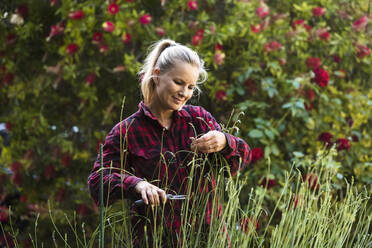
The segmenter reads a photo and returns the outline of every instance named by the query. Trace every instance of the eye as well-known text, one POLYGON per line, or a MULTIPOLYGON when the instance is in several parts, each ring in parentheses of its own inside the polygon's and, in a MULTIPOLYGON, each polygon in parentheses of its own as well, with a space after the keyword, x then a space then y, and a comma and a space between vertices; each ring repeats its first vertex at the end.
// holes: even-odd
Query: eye
POLYGON ((191 90, 194 90, 195 86, 189 86, 190 91, 191 90))
POLYGON ((182 85, 182 82, 174 80, 175 84, 180 85, 182 85))

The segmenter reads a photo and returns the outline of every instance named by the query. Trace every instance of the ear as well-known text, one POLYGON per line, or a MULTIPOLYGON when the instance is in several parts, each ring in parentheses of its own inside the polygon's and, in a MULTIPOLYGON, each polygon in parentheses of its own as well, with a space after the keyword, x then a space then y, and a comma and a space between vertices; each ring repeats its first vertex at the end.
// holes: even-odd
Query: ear
POLYGON ((153 80, 156 86, 157 85, 159 84, 159 76, 158 78, 159 72, 159 68, 155 68, 153 72, 153 80))

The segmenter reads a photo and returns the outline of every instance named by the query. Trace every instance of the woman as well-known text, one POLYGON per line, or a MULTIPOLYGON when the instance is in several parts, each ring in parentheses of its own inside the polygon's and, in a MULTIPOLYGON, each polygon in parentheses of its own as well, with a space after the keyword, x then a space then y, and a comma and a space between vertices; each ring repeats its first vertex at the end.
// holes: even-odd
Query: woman
MULTIPOLYGON (((230 164, 230 171, 233 175, 237 170, 250 162, 251 154, 249 146, 241 139, 222 132, 219 125, 209 112, 198 106, 184 105, 198 89, 198 79, 206 80, 207 74, 204 67, 204 62, 199 58, 198 54, 189 48, 171 40, 162 40, 155 43, 147 57, 140 73, 141 77, 141 88, 144 100, 140 103, 138 111, 115 126, 107 136, 103 149, 103 162, 105 167, 114 167, 122 169, 104 169, 104 184, 105 200, 111 204, 118 199, 143 200, 146 205, 164 206, 164 216, 172 236, 176 237, 180 227, 180 212, 183 201, 176 201, 171 204, 166 203, 167 199, 166 194, 185 194, 187 189, 187 181, 190 171, 188 163, 192 158, 195 151, 200 154, 206 154, 221 153, 230 164)), ((140 241, 143 237, 145 220, 140 217, 148 214, 146 206, 138 207, 133 206, 132 210, 137 214, 133 214, 132 223, 136 231, 136 245, 140 246, 140 241)), ((99 203, 99 166, 100 159, 99 154, 88 180, 91 194, 96 203, 99 203)), ((212 188, 203 188, 204 191, 212 188)))

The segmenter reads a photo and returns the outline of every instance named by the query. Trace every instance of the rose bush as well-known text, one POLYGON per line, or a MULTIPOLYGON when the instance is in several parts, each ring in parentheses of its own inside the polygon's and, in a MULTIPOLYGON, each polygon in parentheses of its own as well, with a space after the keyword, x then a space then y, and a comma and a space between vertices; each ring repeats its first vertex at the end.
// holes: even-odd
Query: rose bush
MULTIPOLYGON (((233 107, 237 112, 244 111, 246 115, 233 114, 233 123, 240 119, 239 134, 254 150, 253 172, 247 169, 250 186, 265 185, 273 192, 267 200, 268 209, 279 194, 284 169, 289 168, 293 160, 316 153, 320 149, 335 146, 339 151, 338 159, 341 163, 334 184, 340 193, 346 186, 344 180, 354 178, 359 188, 371 183, 371 116, 372 94, 370 84, 372 59, 370 53, 372 28, 369 20, 371 16, 368 0, 361 0, 356 4, 338 0, 319 5, 319 1, 223 1, 219 0, 191 1, 104 1, 94 0, 74 1, 24 1, 18 0, 0 4, 0 122, 4 123, 11 136, 11 146, 3 146, 0 161, 0 192, 2 220, 8 220, 6 207, 11 206, 17 226, 21 228, 20 239, 28 239, 28 234, 33 232, 33 222, 40 213, 39 226, 50 226, 47 205, 48 199, 54 208, 69 213, 76 211, 79 218, 87 223, 87 232, 92 233, 97 221, 97 210, 89 196, 86 180, 97 153, 97 148, 113 125, 120 120, 121 100, 126 95, 124 116, 136 111, 140 97, 137 73, 150 43, 162 38, 170 38, 193 48, 205 59, 210 78, 202 87, 204 92, 198 101, 197 96, 190 102, 202 105, 222 122, 226 122, 233 107), (270 175, 267 175, 267 158, 270 158, 270 175)), ((47 243, 52 242, 49 228, 42 228, 37 236, 47 243)), ((57 211, 55 220, 62 225, 67 225, 62 213, 57 211)), ((10 231, 8 222, 4 221, 6 230, 10 231)))

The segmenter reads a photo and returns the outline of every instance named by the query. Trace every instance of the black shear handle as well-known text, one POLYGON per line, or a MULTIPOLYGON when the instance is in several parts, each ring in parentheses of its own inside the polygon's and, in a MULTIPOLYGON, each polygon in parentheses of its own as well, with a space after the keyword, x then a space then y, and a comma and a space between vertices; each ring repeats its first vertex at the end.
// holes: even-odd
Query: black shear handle
MULTIPOLYGON (((135 206, 141 206, 145 204, 143 200, 141 198, 140 200, 136 200, 134 203, 135 206)), ((166 194, 167 200, 171 198, 173 195, 172 194, 167 194, 167 196, 166 194)))

